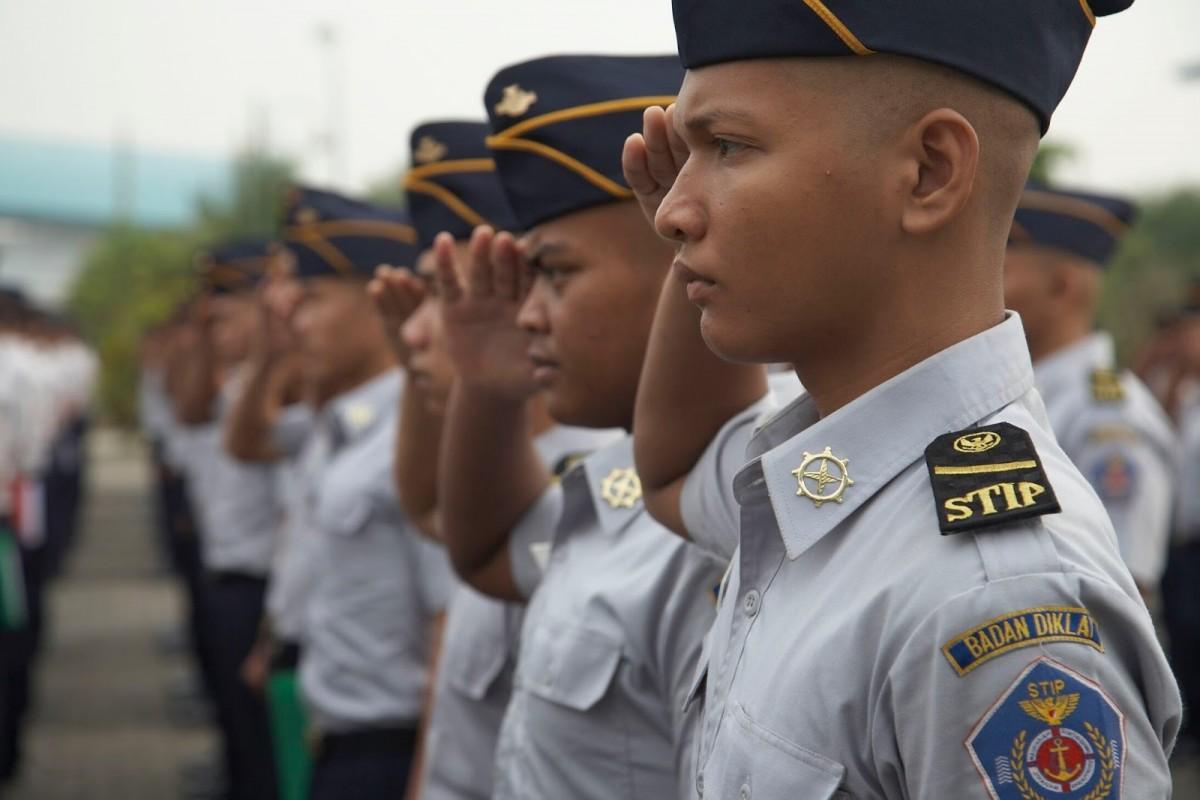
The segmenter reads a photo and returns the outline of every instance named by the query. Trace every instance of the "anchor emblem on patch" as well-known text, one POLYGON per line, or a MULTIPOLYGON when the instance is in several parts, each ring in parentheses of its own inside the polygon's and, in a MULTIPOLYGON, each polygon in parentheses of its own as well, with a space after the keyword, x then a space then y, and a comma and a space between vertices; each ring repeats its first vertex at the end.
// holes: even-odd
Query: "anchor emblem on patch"
POLYGON ((1122 776, 1124 718, 1098 686, 1050 658, 1042 657, 1029 666, 981 720, 967 740, 968 749, 992 797, 998 800, 1100 800, 1118 797, 1122 776))

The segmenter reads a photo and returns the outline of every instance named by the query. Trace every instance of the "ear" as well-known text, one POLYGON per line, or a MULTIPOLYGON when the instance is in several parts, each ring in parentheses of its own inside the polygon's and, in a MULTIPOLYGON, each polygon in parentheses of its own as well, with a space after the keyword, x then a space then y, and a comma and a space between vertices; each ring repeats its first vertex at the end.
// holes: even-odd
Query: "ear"
POLYGON ((978 135, 966 118, 952 109, 942 108, 930 112, 910 128, 905 141, 906 156, 910 159, 909 184, 902 211, 901 226, 907 234, 924 235, 936 232, 951 223, 968 203, 977 172, 980 149, 978 135))

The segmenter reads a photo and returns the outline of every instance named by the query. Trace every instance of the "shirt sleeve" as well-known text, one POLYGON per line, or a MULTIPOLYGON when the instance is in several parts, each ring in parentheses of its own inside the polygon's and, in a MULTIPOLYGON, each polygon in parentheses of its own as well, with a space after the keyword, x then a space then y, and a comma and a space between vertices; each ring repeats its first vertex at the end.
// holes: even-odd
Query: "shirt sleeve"
POLYGON ((513 580, 519 592, 527 599, 531 597, 540 583, 549 560, 554 534, 563 510, 563 490, 560 483, 554 483, 547 488, 512 530, 508 545, 513 580))
POLYGON ((1123 785, 1140 797, 1169 797, 1172 779, 1167 761, 1181 718, 1180 696, 1144 606, 1111 584, 1083 574, 1042 573, 994 581, 950 600, 917 625, 891 664, 874 704, 870 746, 885 795, 928 798, 976 798, 1057 796, 1121 798, 1123 785))
POLYGON ((414 532, 409 532, 415 542, 415 563, 417 583, 420 590, 422 606, 429 615, 444 611, 456 581, 448 556, 443 547, 414 532))

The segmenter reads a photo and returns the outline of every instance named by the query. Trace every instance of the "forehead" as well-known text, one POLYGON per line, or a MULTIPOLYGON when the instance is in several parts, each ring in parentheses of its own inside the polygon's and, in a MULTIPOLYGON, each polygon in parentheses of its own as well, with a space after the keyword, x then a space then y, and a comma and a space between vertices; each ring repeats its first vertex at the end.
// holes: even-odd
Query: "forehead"
POLYGON ((723 122, 768 124, 772 121, 802 119, 807 125, 819 116, 826 116, 855 99, 847 91, 855 82, 846 80, 853 70, 863 71, 851 58, 766 58, 721 63, 687 70, 676 102, 675 123, 678 129, 706 129, 723 122))

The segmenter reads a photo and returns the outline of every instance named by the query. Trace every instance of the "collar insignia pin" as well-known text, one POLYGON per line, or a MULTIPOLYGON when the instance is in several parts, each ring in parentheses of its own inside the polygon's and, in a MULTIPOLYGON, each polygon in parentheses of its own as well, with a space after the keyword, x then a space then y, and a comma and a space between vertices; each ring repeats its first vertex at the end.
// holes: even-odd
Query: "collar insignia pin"
POLYGON ((612 470, 602 482, 601 489, 601 496, 612 509, 632 509, 642 497, 642 488, 639 477, 633 468, 617 468, 612 470))
POLYGON ((798 480, 797 495, 805 497, 812 501, 815 507, 819 508, 826 502, 843 503, 845 490, 854 484, 847 471, 848 459, 840 459, 833 454, 829 446, 823 452, 815 454, 804 452, 804 457, 799 467, 791 472, 798 480), (820 467, 812 469, 818 461, 820 467))

